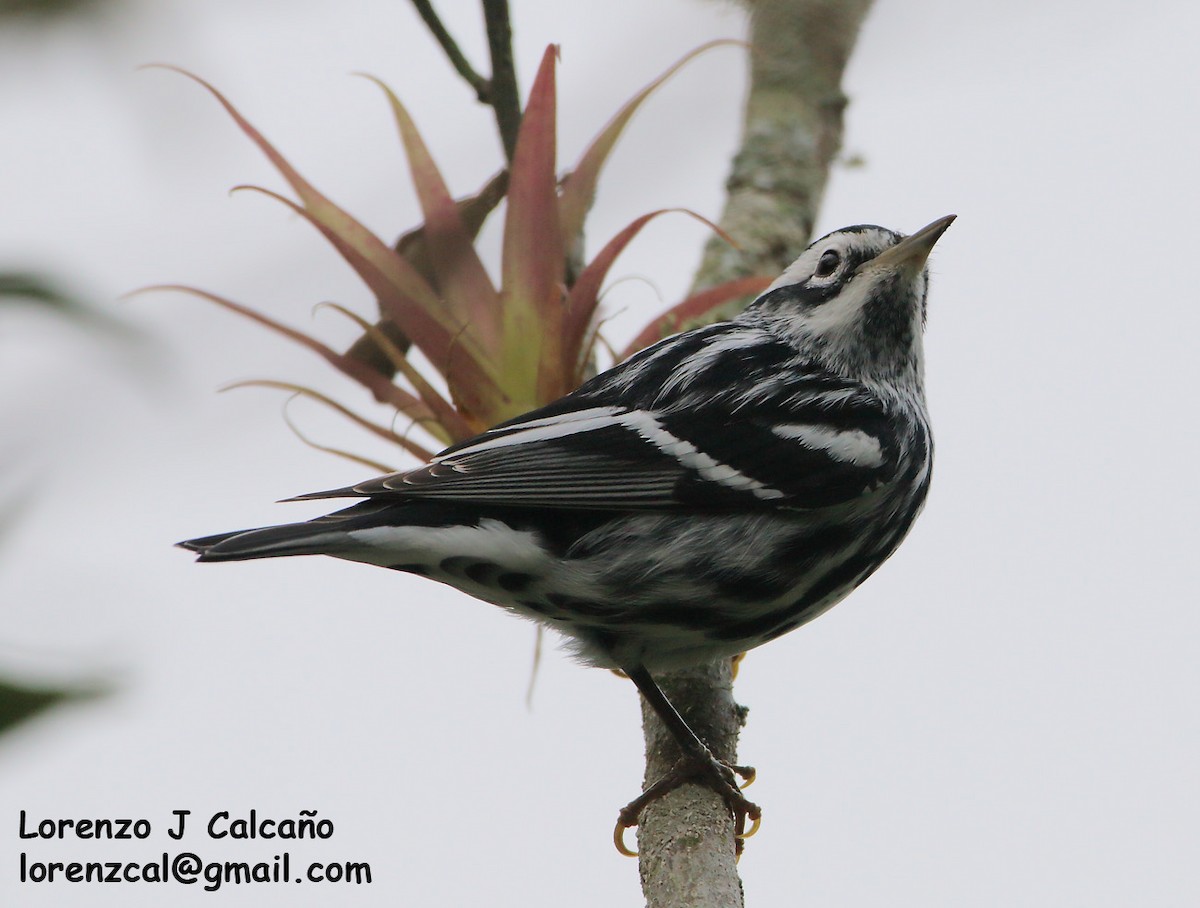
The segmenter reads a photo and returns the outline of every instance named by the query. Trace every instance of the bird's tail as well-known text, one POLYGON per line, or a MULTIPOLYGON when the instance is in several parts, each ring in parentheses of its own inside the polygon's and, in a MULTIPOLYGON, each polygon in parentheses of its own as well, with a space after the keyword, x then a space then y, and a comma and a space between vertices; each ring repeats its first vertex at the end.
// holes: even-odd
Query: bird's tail
POLYGON ((179 542, 178 546, 198 554, 198 561, 207 562, 248 560, 262 558, 319 554, 333 554, 345 540, 344 531, 327 526, 322 527, 313 523, 296 523, 283 525, 223 533, 179 542))
POLYGON ((337 556, 357 547, 349 531, 387 524, 397 506, 386 502, 366 501, 340 511, 304 522, 222 533, 178 542, 178 546, 198 554, 198 560, 208 562, 248 560, 262 558, 322 554, 337 556))

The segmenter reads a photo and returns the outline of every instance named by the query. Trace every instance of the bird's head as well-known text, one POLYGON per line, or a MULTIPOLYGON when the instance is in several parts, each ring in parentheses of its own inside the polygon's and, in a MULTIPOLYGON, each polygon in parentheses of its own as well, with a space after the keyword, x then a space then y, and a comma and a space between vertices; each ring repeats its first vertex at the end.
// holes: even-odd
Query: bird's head
POLYGON ((741 318, 782 336, 834 372, 873 383, 920 382, 922 370, 922 333, 925 317, 927 278, 926 258, 939 238, 956 217, 950 214, 908 236, 874 225, 853 226, 834 231, 813 242, 747 310, 741 318))

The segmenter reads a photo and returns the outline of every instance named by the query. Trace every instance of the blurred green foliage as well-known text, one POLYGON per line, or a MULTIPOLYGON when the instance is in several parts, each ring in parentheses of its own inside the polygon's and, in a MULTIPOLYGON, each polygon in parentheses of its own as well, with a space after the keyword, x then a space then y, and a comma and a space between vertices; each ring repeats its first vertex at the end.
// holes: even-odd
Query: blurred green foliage
MULTIPOLYGON (((90 325, 114 336, 131 337, 135 332, 122 322, 89 306, 79 297, 64 288, 60 281, 48 275, 25 271, 0 271, 0 311, 9 306, 31 305, 63 317, 78 325, 90 325)), ((101 685, 62 687, 26 685, 9 677, 0 680, 0 735, 28 718, 64 702, 90 698, 105 693, 101 685)), ((16 522, 28 499, 19 495, 0 502, 0 544, 16 522)), ((9 0, 0 0, 0 15, 16 5, 9 0)))
POLYGON ((18 724, 52 707, 69 702, 90 699, 107 694, 107 688, 100 684, 58 688, 27 685, 7 679, 0 679, 0 736, 18 724))
POLYGON ((103 0, 0 0, 0 17, 21 17, 27 19, 46 19, 88 11, 102 4, 103 0))
POLYGON ((33 305, 52 314, 64 317, 82 327, 93 328, 111 335, 115 338, 128 341, 137 339, 141 336, 131 325, 90 305, 79 295, 66 288, 61 281, 51 275, 35 271, 15 270, 0 270, 0 312, 6 305, 33 305))

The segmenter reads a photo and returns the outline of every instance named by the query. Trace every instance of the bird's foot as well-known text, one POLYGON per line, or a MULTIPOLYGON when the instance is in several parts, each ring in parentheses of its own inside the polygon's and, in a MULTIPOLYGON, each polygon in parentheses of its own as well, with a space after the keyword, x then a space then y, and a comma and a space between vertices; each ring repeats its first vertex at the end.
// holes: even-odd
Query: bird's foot
POLYGON ((744 840, 757 832, 761 822, 761 809, 742 795, 742 790, 754 781, 757 772, 752 767, 727 764, 708 754, 704 756, 684 755, 666 775, 655 782, 640 795, 620 810, 614 833, 614 844, 622 855, 636 857, 637 853, 626 846, 624 840, 625 831, 637 826, 643 811, 648 805, 684 784, 693 783, 705 785, 721 796, 733 818, 736 854, 740 855, 744 847, 744 840), (740 787, 737 783, 738 776, 745 781, 740 787))

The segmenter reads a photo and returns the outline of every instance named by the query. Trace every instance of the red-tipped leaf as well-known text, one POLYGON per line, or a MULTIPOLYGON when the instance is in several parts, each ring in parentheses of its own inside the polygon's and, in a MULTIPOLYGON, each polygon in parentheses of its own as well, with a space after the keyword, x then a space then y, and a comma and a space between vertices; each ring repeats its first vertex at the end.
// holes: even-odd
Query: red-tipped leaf
MULTIPOLYGON (((464 325, 450 333, 440 319, 434 318, 424 307, 417 305, 405 294, 395 292, 395 286, 390 276, 377 269, 375 260, 363 257, 355 246, 344 242, 343 237, 315 217, 310 210, 277 193, 262 187, 246 185, 234 189, 253 191, 275 199, 309 222, 337 248, 376 296, 383 314, 420 347, 432 364, 448 378, 452 359, 458 367, 459 384, 451 387, 467 409, 474 411, 485 397, 485 390, 493 381, 487 360, 464 325)), ((393 260, 401 261, 400 256, 388 250, 393 260)))
POLYGON ((768 287, 774 278, 766 277, 746 277, 729 281, 704 290, 675 305, 649 323, 621 353, 619 358, 623 360, 649 345, 669 335, 710 321, 713 313, 723 305, 743 297, 760 293, 768 287))
POLYGON ((499 299, 496 291, 476 251, 470 234, 462 222, 459 209, 407 110, 387 85, 372 76, 364 75, 383 90, 391 106, 404 147, 412 179, 424 217, 423 232, 429 253, 429 261, 442 297, 460 320, 471 325, 475 336, 486 350, 494 350, 498 342, 499 299))
POLYGON ((462 399, 466 407, 478 406, 487 397, 494 378, 487 370, 487 362, 471 335, 470 326, 455 322, 429 285, 410 264, 350 215, 316 190, 213 85, 179 67, 156 65, 185 76, 205 88, 222 106, 243 132, 252 140, 300 197, 301 207, 273 193, 269 193, 292 206, 322 232, 375 293, 383 309, 439 369, 448 369, 453 355, 461 382, 462 399))
POLYGON ((564 252, 560 228, 555 169, 556 154, 555 81, 556 46, 547 47, 526 104, 512 162, 502 255, 503 358, 500 384, 514 396, 511 405, 516 411, 496 414, 503 418, 551 400, 568 390, 561 350, 561 328, 563 308, 564 252))
MULTIPOLYGON (((409 452, 422 461, 428 461, 434 455, 429 450, 408 438, 388 428, 370 421, 324 394, 313 389, 287 382, 265 379, 239 381, 225 386, 219 390, 223 391, 254 387, 283 390, 295 396, 305 397, 315 401, 341 415, 351 422, 372 434, 409 452)), ((386 467, 380 472, 391 472, 386 467)))
POLYGON ((332 303, 322 304, 333 309, 356 323, 378 346, 388 357, 393 365, 410 383, 421 400, 431 411, 435 419, 434 425, 441 431, 433 433, 445 444, 468 439, 485 427, 474 427, 433 387, 400 349, 378 328, 345 307, 332 303))
POLYGON ((600 172, 623 130, 642 103, 660 86, 694 58, 715 47, 730 45, 746 46, 745 42, 733 39, 721 39, 704 44, 688 53, 640 91, 620 109, 589 145, 574 168, 563 181, 560 202, 561 222, 565 243, 570 244, 581 233, 586 216, 592 205, 600 172))
POLYGON ((156 291, 168 291, 181 292, 200 297, 236 313, 302 345, 316 353, 340 371, 369 390, 378 402, 390 405, 417 423, 433 420, 434 415, 422 401, 388 381, 385 377, 356 360, 342 354, 298 330, 291 328, 239 303, 201 289, 183 285, 155 285, 144 288, 139 292, 156 291))
POLYGON ((582 372, 590 350, 589 337, 597 308, 601 286, 616 258, 650 221, 665 213, 673 212, 686 214, 697 219, 719 233, 720 229, 708 219, 687 209, 660 209, 637 218, 608 242, 579 275, 568 296, 563 331, 566 361, 573 370, 574 383, 578 384, 582 379, 582 372))

